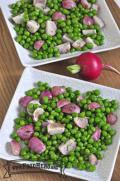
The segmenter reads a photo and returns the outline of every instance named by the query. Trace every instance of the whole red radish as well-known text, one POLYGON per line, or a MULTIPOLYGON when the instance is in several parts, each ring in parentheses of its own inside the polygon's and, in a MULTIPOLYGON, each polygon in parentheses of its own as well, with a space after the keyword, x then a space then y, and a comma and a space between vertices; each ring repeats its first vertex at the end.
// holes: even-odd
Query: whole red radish
POLYGON ((103 64, 101 58, 97 55, 93 53, 89 52, 85 53, 84 53, 77 58, 76 63, 75 65, 68 66, 67 68, 71 73, 75 74, 79 72, 81 77, 86 80, 92 80, 97 79, 100 75, 103 69, 105 69, 113 71, 118 74, 120 75, 120 72, 110 65, 107 65, 103 64))

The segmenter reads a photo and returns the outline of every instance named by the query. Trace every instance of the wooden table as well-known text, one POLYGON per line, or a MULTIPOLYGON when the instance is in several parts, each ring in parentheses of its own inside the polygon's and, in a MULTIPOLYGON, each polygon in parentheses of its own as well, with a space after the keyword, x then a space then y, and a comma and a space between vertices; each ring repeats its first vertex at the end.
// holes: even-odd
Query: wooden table
MULTIPOLYGON (((7 28, 6 24, 2 15, 2 13, 0 13, 0 124, 2 124, 5 114, 7 110, 12 97, 21 75, 24 68, 21 64, 14 46, 9 32, 7 28)), ((9 180, 11 181, 15 181, 15 180, 19 181, 23 180, 28 181, 33 181, 31 180, 38 181, 36 180, 45 181, 43 180, 50 181, 58 181, 66 179, 67 180, 75 181, 78 179, 68 177, 66 178, 59 177, 58 175, 54 174, 34 174, 30 173, 28 174, 16 175, 12 176, 9 180)), ((56 63, 54 63, 39 67, 36 67, 39 69, 64 75, 71 76, 66 70, 66 66, 74 62, 74 59, 70 59, 72 60, 67 60, 56 63)), ((100 78, 93 82, 104 85, 120 89, 120 77, 117 75, 113 73, 105 71, 103 71, 102 76, 101 74, 100 78)), ((103 53, 99 53, 105 63, 109 63, 120 70, 120 49, 116 49, 108 52, 103 53)), ((120 28, 120 11, 113 1, 114 0, 107 0, 107 2, 118 25, 120 28)), ((112 181, 120 181, 120 151, 119 151, 112 179, 112 181)), ((1 166, 0 169, 0 181, 5 180, 7 179, 3 179, 3 174, 4 176, 5 171, 1 166)), ((71 77, 79 78, 76 74, 75 76, 71 77)), ((1 161, 0 164, 3 164, 3 161, 1 161)))

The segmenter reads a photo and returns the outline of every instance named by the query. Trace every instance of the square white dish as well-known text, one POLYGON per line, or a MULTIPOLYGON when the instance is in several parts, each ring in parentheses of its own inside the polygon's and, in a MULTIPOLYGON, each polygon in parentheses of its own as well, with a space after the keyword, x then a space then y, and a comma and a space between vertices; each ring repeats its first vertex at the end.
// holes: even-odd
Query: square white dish
MULTIPOLYGON (((14 124, 14 119, 17 117, 18 113, 18 100, 23 96, 24 96, 25 91, 32 88, 33 87, 35 82, 39 81, 48 82, 50 86, 58 85, 62 85, 71 87, 76 90, 77 89, 83 92, 90 90, 96 89, 100 90, 103 97, 120 101, 120 90, 115 89, 83 81, 68 77, 55 74, 46 72, 31 68, 26 68, 23 73, 19 83, 16 89, 15 93, 13 97, 7 113, 0 131, 0 158, 7 160, 13 160, 20 159, 20 157, 13 156, 8 153, 6 149, 6 143, 10 141, 11 141, 10 134, 12 133, 14 124)), ((109 146, 108 150, 104 153, 104 160, 100 161, 95 172, 92 173, 84 171, 80 171, 75 169, 65 169, 65 174, 69 176, 75 177, 80 179, 84 179, 90 181, 110 181, 114 167, 117 155, 119 149, 120 139, 120 108, 117 112, 118 117, 118 121, 115 126, 114 126, 117 131, 117 133, 114 137, 113 142, 113 144, 109 146)), ((32 163, 34 162, 25 161, 23 162, 19 162, 22 163, 32 163)), ((49 171, 55 172, 59 172, 59 170, 51 170, 49 171)))
MULTIPOLYGON (((28 66, 32 67, 40 65, 46 64, 63 60, 78 56, 79 54, 80 56, 81 52, 70 53, 62 55, 61 56, 60 58, 53 58, 41 60, 36 60, 31 57, 30 58, 30 53, 27 49, 23 48, 20 44, 15 41, 16 33, 13 27, 13 24, 8 20, 11 18, 11 14, 10 10, 9 5, 16 2, 16 0, 11 0, 3 1, 5 0, 0 0, 0 6, 2 10, 4 16, 8 27, 12 37, 14 43, 19 56, 20 60, 23 65, 24 66, 28 66)), ((97 0, 100 7, 100 9, 99 16, 103 19, 105 23, 105 27, 103 30, 103 32, 105 36, 105 44, 102 46, 100 46, 92 50, 92 52, 96 53, 97 52, 101 52, 114 49, 120 47, 120 32, 114 19, 105 1, 106 0, 97 0)))

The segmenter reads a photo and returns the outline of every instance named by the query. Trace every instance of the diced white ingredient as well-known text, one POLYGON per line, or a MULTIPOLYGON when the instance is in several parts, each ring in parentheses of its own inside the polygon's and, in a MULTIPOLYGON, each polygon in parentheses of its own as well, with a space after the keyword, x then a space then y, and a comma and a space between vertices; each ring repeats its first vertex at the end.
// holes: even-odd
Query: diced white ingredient
POLYGON ((27 28, 29 32, 33 33, 37 32, 40 26, 36 21, 32 20, 31 20, 27 22, 27 28))
POLYGON ((73 43, 73 40, 69 38, 67 34, 64 34, 63 37, 63 42, 68 42, 73 43))
POLYGON ((92 10, 93 9, 97 11, 99 10, 99 6, 97 4, 93 4, 92 6, 92 10))
POLYGON ((46 23, 46 33, 52 36, 54 36, 56 33, 57 27, 55 22, 50 20, 49 19, 46 23))
POLYGON ((93 18, 95 23, 99 25, 101 29, 102 28, 105 26, 105 25, 102 19, 97 16, 94 16, 93 18))
POLYGON ((23 22, 24 13, 21 14, 16 16, 11 19, 17 24, 22 24, 23 22))
POLYGON ((36 123, 38 121, 40 114, 41 116, 44 112, 45 111, 41 108, 37 108, 33 113, 33 119, 36 123))
POLYGON ((64 132, 65 130, 65 126, 63 124, 59 123, 58 123, 52 122, 54 123, 49 123, 47 127, 48 134, 53 135, 60 133, 58 134, 60 134, 64 132))
POLYGON ((66 53, 70 51, 71 46, 69 42, 63 44, 61 44, 55 47, 58 48, 59 52, 62 54, 66 53))
POLYGON ((40 8, 44 8, 46 5, 47 0, 33 0, 33 5, 36 7, 40 8))
POLYGON ((91 43, 93 46, 93 48, 97 47, 97 46, 94 42, 92 38, 88 37, 87 36, 86 41, 87 43, 91 43))
POLYGON ((87 30, 82 30, 82 33, 85 35, 92 34, 96 34, 96 30, 94 28, 93 30, 91 29, 87 30))
POLYGON ((84 40, 80 39, 76 41, 71 45, 75 48, 81 48, 86 44, 84 40))
POLYGON ((50 10, 50 8, 49 7, 45 7, 43 10, 44 14, 47 15, 50 10))
POLYGON ((74 139, 72 139, 68 140, 65 144, 63 142, 59 147, 59 151, 64 155, 68 155, 70 152, 75 150, 76 148, 76 143, 74 139))

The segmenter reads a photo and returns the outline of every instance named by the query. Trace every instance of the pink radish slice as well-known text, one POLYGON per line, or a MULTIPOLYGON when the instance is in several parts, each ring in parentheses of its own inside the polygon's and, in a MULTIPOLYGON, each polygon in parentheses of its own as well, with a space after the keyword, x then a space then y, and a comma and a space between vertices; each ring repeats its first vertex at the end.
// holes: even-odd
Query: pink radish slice
POLYGON ((96 141, 98 141, 100 139, 101 135, 101 128, 100 130, 97 126, 96 129, 97 130, 93 133, 92 138, 96 141))
POLYGON ((46 90, 42 92, 41 91, 40 98, 40 102, 42 102, 44 97, 48 97, 48 99, 52 99, 52 95, 51 91, 47 90, 46 90))
POLYGON ((60 12, 55 12, 52 17, 53 21, 56 21, 62 19, 60 20, 65 20, 66 18, 66 16, 60 12))
POLYGON ((42 47, 44 43, 45 42, 41 40, 37 40, 34 44, 34 49, 39 50, 40 50, 41 46, 42 47))
POLYGON ((75 7, 76 7, 76 3, 72 0, 63 0, 62 3, 63 8, 67 9, 71 9, 75 7))
POLYGON ((88 9, 92 6, 91 5, 88 1, 89 0, 80 0, 80 2, 84 8, 88 9))
POLYGON ((90 17, 89 16, 85 16, 83 20, 83 23, 86 25, 93 25, 94 24, 94 20, 90 17))
POLYGON ((39 153, 39 154, 44 152, 46 148, 46 147, 42 141, 36 137, 33 137, 29 140, 29 144, 28 145, 30 149, 34 152, 39 153))
POLYGON ((64 93, 65 92, 65 88, 62 86, 56 86, 52 87, 52 88, 51 92, 52 90, 52 94, 54 97, 64 93))
POLYGON ((13 155, 18 156, 19 155, 21 150, 21 146, 20 143, 16 142, 18 141, 12 140, 10 143, 11 150, 13 155))
POLYGON ((64 155, 68 155, 70 152, 75 150, 76 148, 76 143, 74 139, 69 139, 66 143, 62 143, 60 146, 59 144, 59 148, 58 148, 60 152, 64 155))
POLYGON ((33 119, 36 123, 39 119, 39 116, 43 114, 44 112, 45 111, 41 108, 39 108, 35 109, 35 111, 33 113, 33 119))
POLYGON ((84 99, 85 98, 81 95, 82 96, 78 96, 77 99, 78 102, 84 99))
POLYGON ((80 113, 80 107, 73 103, 70 103, 62 107, 62 112, 68 114, 76 113, 80 113))
POLYGON ((54 123, 54 121, 52 120, 46 120, 48 121, 44 121, 42 124, 42 128, 47 127, 50 123, 54 123))
POLYGON ((48 20, 47 19, 46 26, 46 33, 49 35, 54 36, 56 34, 57 28, 56 23, 54 21, 48 20))
POLYGON ((88 125, 88 118, 81 118, 77 117, 73 119, 75 120, 74 121, 77 126, 81 128, 86 128, 88 125))
POLYGON ((95 165, 97 165, 98 161, 96 156, 93 154, 92 153, 89 157, 89 160, 90 164, 95 165))
POLYGON ((47 130, 49 135, 62 134, 65 130, 65 126, 63 124, 55 122, 51 123, 49 123, 47 127, 47 130))
POLYGON ((24 107, 27 107, 28 103, 32 101, 34 99, 30 96, 25 96, 23 97, 19 100, 19 104, 24 107))
POLYGON ((111 113, 107 115, 107 123, 111 124, 109 125, 114 125, 116 123, 118 118, 116 117, 118 116, 113 113, 111 113))
POLYGON ((70 101, 63 99, 59 100, 57 103, 57 107, 60 108, 70 103, 70 101))
POLYGON ((88 107, 90 110, 93 110, 101 107, 101 105, 96 102, 93 102, 89 104, 88 107))
POLYGON ((85 53, 81 55, 77 58, 76 63, 75 65, 68 66, 67 68, 71 73, 75 74, 79 72, 80 72, 80 75, 83 79, 88 80, 93 80, 99 77, 103 69, 106 69, 114 72, 119 75, 120 75, 120 71, 119 71, 110 65, 107 65, 103 64, 101 58, 97 55, 93 53, 89 52, 88 52, 86 53, 85 53))
POLYGON ((21 139, 26 140, 30 139, 30 138, 34 132, 34 130, 33 125, 26 125, 22 127, 17 130, 17 134, 21 139))

